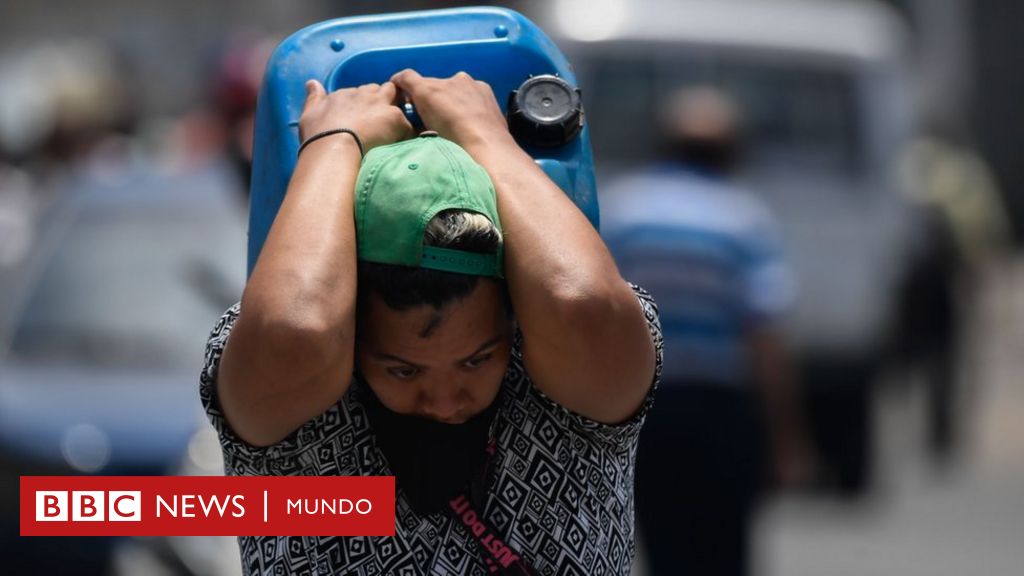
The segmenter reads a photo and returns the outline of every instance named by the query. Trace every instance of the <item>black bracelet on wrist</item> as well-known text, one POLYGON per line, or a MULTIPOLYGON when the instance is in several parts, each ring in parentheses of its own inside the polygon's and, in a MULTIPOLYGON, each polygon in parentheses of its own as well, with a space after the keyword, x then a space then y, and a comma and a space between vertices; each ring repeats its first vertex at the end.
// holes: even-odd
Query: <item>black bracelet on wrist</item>
POLYGON ((309 137, 301 143, 298 149, 297 156, 300 155, 304 148, 316 140, 329 136, 341 133, 345 133, 351 135, 358 147, 362 158, 364 154, 362 142, 358 136, 353 130, 345 128, 337 128, 320 132, 309 137))

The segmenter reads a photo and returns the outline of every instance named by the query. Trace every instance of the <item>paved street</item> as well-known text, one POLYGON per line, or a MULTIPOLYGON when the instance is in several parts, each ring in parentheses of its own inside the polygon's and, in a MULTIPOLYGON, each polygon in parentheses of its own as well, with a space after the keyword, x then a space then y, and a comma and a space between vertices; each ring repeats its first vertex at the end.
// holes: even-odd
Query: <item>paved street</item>
POLYGON ((997 272, 985 288, 982 307, 974 326, 975 340, 967 373, 968 433, 962 460, 943 472, 930 464, 923 449, 923 397, 919 391, 890 390, 879 398, 879 489, 876 498, 858 507, 805 499, 792 499, 775 504, 765 516, 762 529, 763 574, 770 576, 868 576, 879 575, 920 576, 1024 574, 1024 261, 997 272))

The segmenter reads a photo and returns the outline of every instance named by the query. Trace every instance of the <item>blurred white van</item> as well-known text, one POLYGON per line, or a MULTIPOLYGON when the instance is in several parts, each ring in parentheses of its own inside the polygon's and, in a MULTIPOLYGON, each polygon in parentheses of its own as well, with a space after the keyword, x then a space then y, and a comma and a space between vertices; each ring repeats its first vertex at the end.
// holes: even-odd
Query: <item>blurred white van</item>
POLYGON ((855 491, 867 476, 869 436, 869 386, 883 360, 897 321, 898 286, 908 266, 916 216, 896 187, 895 160, 912 135, 911 86, 902 21, 889 9, 875 2, 768 0, 563 0, 538 6, 538 15, 577 68, 594 148, 599 190, 621 175, 656 160, 654 119, 662 96, 688 85, 713 85, 732 95, 743 108, 746 132, 741 183, 762 195, 779 220, 786 248, 799 280, 799 296, 788 334, 803 362, 810 391, 827 389, 826 401, 840 406, 826 407, 816 415, 837 422, 842 431, 824 432, 823 449, 839 453, 842 483, 855 491))

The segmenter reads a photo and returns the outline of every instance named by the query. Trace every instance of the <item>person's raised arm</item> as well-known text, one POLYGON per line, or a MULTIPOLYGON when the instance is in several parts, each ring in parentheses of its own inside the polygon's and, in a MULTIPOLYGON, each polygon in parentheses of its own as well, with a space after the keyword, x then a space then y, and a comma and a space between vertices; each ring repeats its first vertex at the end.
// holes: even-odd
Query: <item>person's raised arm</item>
MULTIPOLYGON (((238 437, 255 446, 273 445, 336 402, 348 388, 353 370, 356 290, 356 246, 352 198, 361 160, 359 147, 352 135, 340 133, 314 140, 301 152, 282 204, 243 293, 239 315, 231 333, 218 370, 217 393, 226 419, 238 437)), ((410 136, 411 127, 394 103, 396 89, 390 82, 336 91, 328 95, 320 83, 310 80, 299 128, 301 140, 328 130, 346 128, 358 133, 365 150, 410 136)))
POLYGON ((512 302, 523 336, 523 353, 526 367, 538 388, 561 405, 590 419, 615 424, 631 417, 641 405, 653 379, 655 363, 654 347, 644 313, 634 292, 622 278, 600 236, 578 208, 513 140, 490 87, 462 72, 449 79, 425 78, 410 69, 396 74, 391 80, 411 99, 426 127, 461 145, 487 171, 495 185, 505 242, 505 270, 512 302))

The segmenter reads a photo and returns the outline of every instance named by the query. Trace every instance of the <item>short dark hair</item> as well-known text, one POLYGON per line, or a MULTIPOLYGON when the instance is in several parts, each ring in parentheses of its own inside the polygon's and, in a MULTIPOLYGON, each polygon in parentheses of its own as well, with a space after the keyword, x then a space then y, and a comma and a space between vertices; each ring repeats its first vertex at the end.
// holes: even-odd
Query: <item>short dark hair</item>
MULTIPOLYGON (((439 311, 449 304, 467 296, 475 289, 482 277, 424 268, 401 266, 368 262, 360 260, 357 269, 358 309, 362 310, 370 294, 377 294, 389 308, 400 311, 428 305, 439 311)), ((437 214, 426 227, 424 235, 424 244, 438 247, 485 254, 497 254, 502 244, 503 240, 500 232, 488 218, 474 212, 459 210, 446 210, 437 214)))

